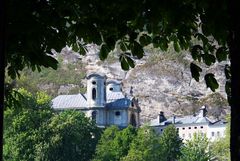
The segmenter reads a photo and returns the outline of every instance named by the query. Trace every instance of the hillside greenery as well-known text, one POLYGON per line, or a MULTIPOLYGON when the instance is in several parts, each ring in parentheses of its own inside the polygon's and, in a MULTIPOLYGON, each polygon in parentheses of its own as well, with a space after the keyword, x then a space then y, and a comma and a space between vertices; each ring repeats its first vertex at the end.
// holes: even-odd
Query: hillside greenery
MULTIPOLYGON (((86 88, 84 84, 82 84, 81 80, 86 76, 86 72, 84 64, 79 61, 78 62, 74 62, 64 63, 63 61, 63 57, 59 54, 57 58, 58 62, 59 61, 58 67, 55 71, 49 68, 40 67, 41 72, 35 71, 33 71, 27 68, 25 68, 20 72, 21 76, 20 77, 15 79, 14 82, 14 86, 18 88, 24 88, 33 93, 35 93, 38 91, 44 91, 49 95, 53 97, 54 97, 60 94, 71 94, 84 93, 86 92, 86 88), (59 91, 61 85, 62 86, 67 86, 69 85, 73 85, 68 88, 62 91, 63 92, 59 91)), ((7 76, 6 77, 5 82, 12 82, 11 78, 7 76)))

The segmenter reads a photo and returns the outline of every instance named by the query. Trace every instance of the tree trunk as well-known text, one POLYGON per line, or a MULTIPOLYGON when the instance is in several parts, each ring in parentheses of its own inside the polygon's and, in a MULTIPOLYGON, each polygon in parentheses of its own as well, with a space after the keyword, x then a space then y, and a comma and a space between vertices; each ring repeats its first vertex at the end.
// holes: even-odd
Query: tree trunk
POLYGON ((1 92, 0 99, 0 129, 1 127, 0 136, 0 160, 3 160, 3 126, 3 118, 4 104, 3 106, 4 100, 4 64, 5 44, 4 40, 5 30, 5 17, 4 13, 5 9, 4 0, 3 0, 1 1, 0 2, 0 94, 1 92))
POLYGON ((231 156, 231 160, 234 161, 239 161, 240 159, 240 107, 240 29, 238 12, 240 11, 237 3, 236 0, 231 0, 230 3, 230 11, 231 21, 230 26, 231 30, 229 41, 230 56, 231 62, 231 72, 232 76, 231 87, 231 98, 230 102, 231 108, 231 139, 230 144, 231 156))

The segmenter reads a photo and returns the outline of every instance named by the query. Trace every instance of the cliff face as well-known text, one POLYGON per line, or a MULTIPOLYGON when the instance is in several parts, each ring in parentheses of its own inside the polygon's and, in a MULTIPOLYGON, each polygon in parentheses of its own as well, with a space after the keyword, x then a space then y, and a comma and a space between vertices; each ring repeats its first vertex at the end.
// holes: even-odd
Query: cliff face
POLYGON ((122 70, 120 64, 116 55, 117 51, 111 55, 109 57, 105 62, 101 62, 96 54, 98 50, 89 50, 88 55, 81 60, 86 63, 86 67, 87 71, 98 71, 106 74, 108 78, 122 80, 124 93, 129 94, 130 88, 133 87, 134 96, 138 98, 142 110, 141 115, 141 121, 144 122, 156 117, 160 111, 164 111, 166 116, 177 115, 192 114, 204 105, 208 105, 209 114, 213 118, 222 117, 230 111, 227 103, 225 91, 225 82, 224 67, 227 62, 214 64, 211 68, 205 66, 204 68, 199 82, 197 82, 191 77, 190 66, 192 59, 189 53, 185 52, 178 53, 174 53, 174 51, 169 51, 165 53, 156 52, 152 49, 148 49, 144 58, 140 60, 135 60, 136 67, 126 72, 122 70), (217 80, 218 80, 220 87, 214 92, 207 88, 204 79, 204 75, 207 73, 214 73, 217 80))
MULTIPOLYGON (((215 118, 218 117, 224 117, 229 111, 229 107, 227 103, 224 86, 225 84, 224 67, 227 62, 214 64, 211 68, 204 67, 199 83, 192 79, 189 66, 192 61, 190 54, 186 52, 176 53, 170 50, 164 53, 150 48, 146 49, 146 54, 142 60, 135 60, 136 67, 126 72, 122 70, 117 55, 118 51, 114 51, 104 62, 100 61, 98 55, 99 48, 94 45, 88 45, 88 52, 85 57, 73 52, 68 48, 64 48, 61 53, 55 53, 55 57, 62 60, 61 68, 72 67, 65 70, 66 72, 75 73, 98 72, 104 73, 110 79, 115 79, 123 81, 123 92, 129 95, 130 88, 133 87, 133 93, 135 97, 139 99, 139 103, 142 110, 141 115, 141 121, 145 122, 156 117, 160 111, 163 111, 167 117, 173 115, 181 115, 192 114, 204 105, 208 105, 209 114, 215 118), (214 73, 216 78, 218 81, 220 86, 215 93, 206 87, 204 79, 204 74, 209 72, 214 73), (79 64, 81 64, 81 68, 79 68, 79 64)), ((74 82, 61 84, 60 87, 55 89, 55 94, 66 94, 75 93, 79 91, 78 89, 73 90, 77 86, 86 87, 85 79, 82 78, 74 82)), ((39 87, 43 87, 47 88, 46 84, 40 84, 39 87)), ((70 74, 69 79, 72 78, 70 74)))

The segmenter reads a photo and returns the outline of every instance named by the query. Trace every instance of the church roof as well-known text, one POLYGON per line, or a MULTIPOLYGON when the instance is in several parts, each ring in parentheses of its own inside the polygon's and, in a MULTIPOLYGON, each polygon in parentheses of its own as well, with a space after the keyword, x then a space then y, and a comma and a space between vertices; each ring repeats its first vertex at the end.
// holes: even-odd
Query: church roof
POLYGON ((129 107, 130 103, 130 99, 126 98, 125 97, 122 92, 114 92, 108 91, 107 94, 107 102, 106 107, 109 109, 125 109, 129 107))
MULTIPOLYGON (((55 109, 84 109, 88 108, 87 100, 86 95, 82 94, 77 94, 75 95, 60 95, 53 99, 52 102, 52 107, 55 109)), ((130 99, 125 97, 122 92, 116 92, 108 91, 107 94, 107 102, 106 107, 110 109, 125 109, 129 107, 130 103, 130 99)))
POLYGON ((81 94, 76 94, 78 95, 60 95, 53 99, 52 102, 52 107, 55 109, 73 109, 71 108, 79 109, 83 109, 87 107, 87 101, 85 96, 81 94))

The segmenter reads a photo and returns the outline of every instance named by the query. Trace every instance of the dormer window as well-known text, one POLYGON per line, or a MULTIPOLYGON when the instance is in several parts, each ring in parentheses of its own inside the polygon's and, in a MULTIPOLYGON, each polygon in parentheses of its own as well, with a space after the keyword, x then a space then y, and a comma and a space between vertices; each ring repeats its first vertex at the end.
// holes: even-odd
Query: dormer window
POLYGON ((92 90, 92 99, 95 100, 96 98, 96 89, 94 87, 92 90))
POLYGON ((113 90, 112 86, 111 88, 109 88, 110 91, 114 91, 113 90))

